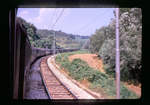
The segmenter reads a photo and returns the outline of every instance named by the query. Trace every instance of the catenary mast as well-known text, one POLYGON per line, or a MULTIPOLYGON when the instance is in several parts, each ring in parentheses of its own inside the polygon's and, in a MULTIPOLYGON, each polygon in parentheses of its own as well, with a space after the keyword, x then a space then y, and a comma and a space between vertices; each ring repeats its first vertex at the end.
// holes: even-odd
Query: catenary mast
POLYGON ((120 56, 119 43, 119 8, 117 8, 115 9, 116 17, 116 98, 119 99, 120 99, 120 56))

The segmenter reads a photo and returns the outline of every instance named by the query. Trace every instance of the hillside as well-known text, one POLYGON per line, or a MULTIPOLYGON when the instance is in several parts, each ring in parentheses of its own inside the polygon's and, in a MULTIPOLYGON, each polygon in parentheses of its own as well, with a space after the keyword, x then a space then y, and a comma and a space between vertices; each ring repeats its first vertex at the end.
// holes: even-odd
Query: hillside
POLYGON ((54 33, 53 35, 54 31, 55 32, 56 38, 56 45, 57 45, 63 48, 80 48, 82 47, 85 42, 86 44, 86 42, 89 38, 89 36, 84 36, 69 34, 66 33, 61 31, 47 30, 43 29, 45 30, 39 29, 41 30, 37 30, 37 32, 36 32, 40 38, 45 38, 49 37, 53 38, 54 33))
POLYGON ((53 48, 53 35, 54 37, 53 33, 55 32, 56 38, 56 48, 82 48, 85 43, 87 47, 87 44, 86 43, 89 38, 89 36, 84 36, 69 34, 61 31, 57 31, 44 29, 38 29, 32 24, 28 22, 22 18, 21 17, 17 17, 18 20, 22 23, 26 30, 31 44, 33 47, 42 48, 49 48, 49 49, 53 48))
MULTIPOLYGON (((95 92, 101 96, 106 99, 115 99, 116 95, 116 90, 115 77, 112 77, 108 74, 107 74, 103 64, 103 62, 101 58, 100 60, 96 54, 92 54, 83 50, 81 51, 80 49, 80 51, 64 53, 57 55, 55 60, 58 65, 60 66, 61 70, 62 71, 63 71, 69 76, 76 81, 80 83, 87 88, 94 92, 95 92)), ((130 87, 125 85, 123 81, 121 81, 120 84, 120 98, 123 99, 135 99, 140 97, 140 94, 136 94, 137 92, 140 93, 141 91, 139 86, 139 88, 135 86, 134 87, 130 85, 130 87), (138 91, 134 92, 135 87, 138 91)))

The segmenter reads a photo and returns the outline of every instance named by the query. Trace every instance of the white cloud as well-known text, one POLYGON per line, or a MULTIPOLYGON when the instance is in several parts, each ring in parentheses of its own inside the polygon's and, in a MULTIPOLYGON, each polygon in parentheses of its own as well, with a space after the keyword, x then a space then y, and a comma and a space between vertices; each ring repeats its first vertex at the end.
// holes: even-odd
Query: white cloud
POLYGON ((49 24, 46 24, 50 22, 50 16, 51 18, 55 9, 53 8, 40 8, 39 11, 39 15, 38 16, 31 19, 33 23, 35 23, 36 24, 38 28, 45 28, 47 27, 48 29, 48 26, 45 26, 49 24), (44 26, 45 27, 43 27, 43 26, 44 26))
POLYGON ((39 15, 36 19, 42 22, 42 21, 47 20, 47 18, 51 17, 53 12, 54 12, 54 9, 52 8, 41 8, 39 11, 39 15))
MULTIPOLYGON (((33 17, 32 14, 35 14, 31 12, 30 8, 28 11, 27 9, 25 10, 20 11, 18 15, 19 16, 23 18, 29 22, 35 25, 37 28, 42 29, 47 28, 45 29, 50 29, 52 25, 53 25, 60 14, 60 12, 61 12, 63 8, 38 8, 38 15, 37 15, 33 17)), ((58 29, 61 28, 63 23, 64 23, 66 16, 68 16, 70 12, 71 9, 69 8, 65 8, 65 9, 60 19, 59 19, 57 24, 55 25, 57 26, 53 28, 57 29, 56 28, 58 29)))
MULTIPOLYGON (((40 8, 39 13, 40 14, 36 17, 32 19, 30 19, 30 23, 31 22, 35 23, 38 28, 43 28, 50 29, 53 23, 54 24, 56 20, 56 17, 57 19, 59 15, 62 10, 62 8, 57 9, 59 8, 40 8)), ((66 16, 70 13, 70 9, 65 9, 63 14, 62 15, 60 19, 56 25, 57 29, 59 26, 59 25, 63 23, 65 19, 66 16)))

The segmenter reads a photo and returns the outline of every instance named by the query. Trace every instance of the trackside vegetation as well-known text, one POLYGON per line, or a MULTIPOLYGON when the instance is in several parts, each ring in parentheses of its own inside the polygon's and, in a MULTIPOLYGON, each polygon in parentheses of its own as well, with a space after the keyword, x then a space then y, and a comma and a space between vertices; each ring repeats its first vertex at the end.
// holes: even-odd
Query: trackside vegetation
MULTIPOLYGON (((87 53, 85 52, 87 51, 77 51, 79 52, 75 52, 63 53, 56 56, 56 63, 57 63, 61 65, 61 68, 65 68, 68 71, 70 76, 74 79, 78 81, 86 79, 87 80, 91 83, 90 89, 98 89, 98 88, 102 90, 105 95, 106 93, 106 96, 110 97, 115 98, 116 93, 115 86, 115 82, 114 78, 111 77, 107 74, 103 73, 88 66, 88 64, 84 61, 80 59, 74 59, 71 63, 68 59, 68 56, 75 54, 87 53)), ((129 90, 125 87, 123 83, 121 83, 121 90, 120 88, 121 94, 121 98, 123 99, 134 98, 132 99, 137 98, 139 97, 133 92, 129 90)), ((100 94, 100 91, 99 92, 100 94)))
MULTIPOLYGON (((137 85, 141 84, 142 70, 142 10, 139 8, 119 8, 120 12, 119 17, 119 29, 120 35, 119 33, 120 39, 120 70, 121 78, 120 76, 121 81, 123 81, 137 85)), ((96 31, 90 38, 90 44, 89 51, 90 49, 91 53, 95 53, 98 54, 103 61, 105 67, 106 73, 112 75, 112 77, 114 77, 115 71, 115 50, 116 52, 115 42, 116 38, 115 37, 115 19, 112 19, 109 25, 102 27, 96 30, 96 31)))

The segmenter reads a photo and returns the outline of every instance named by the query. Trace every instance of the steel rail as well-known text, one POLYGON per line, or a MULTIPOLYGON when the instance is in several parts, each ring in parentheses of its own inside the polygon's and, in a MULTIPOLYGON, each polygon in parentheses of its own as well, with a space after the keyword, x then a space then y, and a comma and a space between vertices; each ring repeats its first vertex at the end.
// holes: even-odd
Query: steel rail
MULTIPOLYGON (((74 99, 78 99, 77 96, 72 93, 69 88, 66 87, 58 78, 59 77, 55 77, 57 76, 52 72, 48 66, 47 61, 47 60, 49 57, 47 55, 46 58, 44 56, 43 59, 46 59, 46 60, 42 61, 44 60, 41 60, 41 64, 42 62, 46 63, 46 64, 48 68, 48 69, 55 78, 60 84, 62 86, 63 86, 66 91, 68 91, 69 94, 70 92, 70 96, 71 94, 74 99)), ((42 70, 41 72, 42 78, 44 85, 49 97, 49 99, 53 99, 51 94, 48 90, 48 88, 43 78, 42 70)), ((42 69, 40 64, 40 70, 42 69)))

